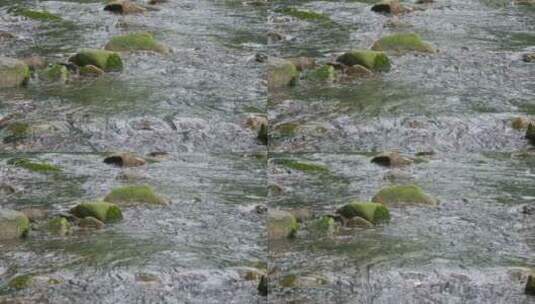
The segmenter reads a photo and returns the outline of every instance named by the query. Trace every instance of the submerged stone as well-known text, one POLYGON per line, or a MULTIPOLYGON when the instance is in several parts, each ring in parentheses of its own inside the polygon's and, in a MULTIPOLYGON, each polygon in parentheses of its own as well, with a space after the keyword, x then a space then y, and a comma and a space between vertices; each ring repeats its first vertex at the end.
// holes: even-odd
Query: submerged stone
POLYGON ((371 9, 373 12, 387 14, 398 15, 404 13, 406 10, 401 4, 399 0, 385 0, 373 5, 371 9))
POLYGON ((81 76, 86 76, 99 77, 105 74, 105 72, 97 66, 91 65, 90 64, 82 67, 80 67, 79 72, 81 76))
POLYGON ((390 152, 384 152, 372 158, 371 162, 382 166, 389 167, 400 167, 409 165, 413 163, 413 162, 410 158, 403 156, 398 152, 397 151, 394 151, 390 152))
POLYGON ((307 227, 311 233, 315 234, 316 235, 330 235, 335 234, 338 229, 337 225, 333 217, 328 216, 324 216, 320 218, 312 221, 307 227))
POLYGON ((277 88, 291 86, 296 84, 299 73, 296 67, 293 63, 288 60, 277 58, 270 58, 268 61, 267 73, 268 81, 268 87, 272 89, 277 88))
POLYGON ((290 213, 285 211, 272 209, 274 210, 268 210, 267 223, 268 239, 275 239, 290 238, 294 237, 297 232, 299 225, 295 217, 290 213))
POLYGON ((351 219, 355 217, 359 217, 364 219, 374 224, 377 224, 382 222, 386 222, 390 220, 390 214, 388 208, 382 204, 378 203, 366 202, 352 202, 337 210, 337 213, 341 215, 347 219, 351 219))
POLYGON ((143 13, 147 10, 145 8, 131 1, 127 0, 115 0, 113 1, 109 1, 107 5, 104 8, 105 11, 107 11, 119 14, 138 14, 143 13))
POLYGON ((30 130, 30 125, 24 122, 16 122, 18 121, 10 123, 10 124, 6 126, 7 135, 3 140, 4 143, 14 143, 25 139, 29 136, 30 130))
POLYGON ((4 88, 21 86, 26 84, 30 77, 30 70, 27 64, 20 60, 0 56, 0 88, 4 88))
POLYGON ((268 141, 268 121, 266 116, 262 115, 252 115, 247 118, 246 122, 246 126, 253 130, 253 131, 257 133, 257 138, 262 144, 266 145, 268 141))
POLYGON ((287 159, 278 159, 277 158, 276 163, 291 169, 304 172, 307 173, 329 173, 329 169, 325 166, 311 163, 300 162, 295 160, 287 159))
POLYGON ((105 227, 105 224, 100 220, 94 217, 90 216, 86 216, 78 221, 78 226, 83 229, 101 229, 105 227))
POLYGON ((118 53, 106 50, 96 49, 83 49, 69 59, 69 61, 80 67, 84 67, 88 65, 93 65, 107 72, 112 71, 120 71, 123 67, 123 63, 121 58, 118 53))
POLYGON ((311 81, 334 81, 336 77, 336 72, 334 67, 330 65, 324 65, 324 66, 317 68, 306 73, 304 77, 308 80, 311 81))
POLYGON ((55 173, 63 171, 57 166, 52 164, 41 162, 34 162, 28 159, 24 158, 15 158, 8 160, 7 164, 12 165, 18 167, 23 168, 30 171, 38 173, 55 173))
POLYGON ((114 189, 104 198, 104 201, 113 203, 118 204, 138 204, 143 203, 155 205, 164 205, 168 203, 166 199, 157 195, 150 186, 144 185, 138 185, 134 186, 127 186, 114 189))
POLYGON ((30 227, 30 222, 26 215, 20 212, 14 210, 8 209, 0 208, 0 240, 14 239, 24 237, 28 235, 30 227))
POLYGON ((389 71, 391 67, 390 60, 384 52, 380 52, 371 50, 353 50, 338 57, 337 61, 344 64, 348 66, 360 65, 368 69, 375 71, 389 71))
POLYGON ((329 17, 327 15, 320 13, 308 10, 304 10, 293 7, 288 7, 278 10, 278 12, 301 20, 308 21, 320 21, 327 22, 331 21, 329 17))
POLYGON ((51 233, 62 236, 66 235, 70 232, 71 228, 71 224, 70 223, 66 218, 62 217, 58 217, 49 221, 46 225, 46 229, 51 233))
POLYGON ((135 167, 142 166, 146 164, 146 161, 142 158, 130 153, 122 153, 118 154, 112 155, 104 159, 104 163, 117 166, 120 167, 135 167))
POLYGON ((33 280, 33 275, 29 274, 25 274, 23 275, 19 275, 11 279, 8 283, 8 287, 19 290, 24 289, 28 287, 32 284, 33 280))
POLYGON ((105 223, 116 222, 122 220, 123 216, 120 208, 116 205, 111 203, 105 202, 94 202, 82 203, 76 206, 69 211, 78 218, 93 217, 105 223))
POLYGON ((372 50, 379 51, 385 51, 401 53, 410 52, 423 52, 434 53, 435 51, 433 47, 429 43, 423 42, 421 38, 418 34, 412 33, 399 33, 397 34, 389 35, 381 38, 372 45, 372 50))
POLYGON ((297 70, 301 72, 302 71, 316 67, 315 59, 310 57, 295 57, 294 58, 290 58, 286 59, 289 60, 295 66, 297 70))
POLYGON ((61 82, 63 83, 67 82, 70 73, 66 66, 59 64, 54 64, 38 72, 39 79, 43 81, 50 82, 61 82))
MULTIPOLYGON (((530 63, 535 62, 535 53, 527 53, 522 56, 522 60, 527 63, 530 63)), ((535 0, 534 3, 535 5, 535 0)))
POLYGON ((151 51, 159 53, 165 54, 169 53, 169 48, 155 40, 152 34, 147 32, 141 32, 139 33, 132 33, 124 35, 114 37, 106 44, 105 49, 111 51, 123 52, 124 51, 151 51))
POLYGON ((396 186, 392 186, 384 188, 377 193, 372 199, 373 202, 384 204, 388 206, 393 205, 421 205, 436 206, 437 202, 434 198, 424 193, 422 189, 415 185, 400 185, 396 186))

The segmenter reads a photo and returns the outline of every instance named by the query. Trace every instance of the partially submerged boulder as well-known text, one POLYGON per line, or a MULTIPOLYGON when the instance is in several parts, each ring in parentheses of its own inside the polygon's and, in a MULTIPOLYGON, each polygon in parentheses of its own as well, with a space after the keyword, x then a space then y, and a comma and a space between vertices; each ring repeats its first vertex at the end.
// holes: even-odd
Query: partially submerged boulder
POLYGON ((117 166, 120 167, 135 167, 142 166, 146 164, 146 161, 142 158, 135 155, 131 153, 118 153, 120 154, 115 154, 107 157, 104 159, 104 163, 117 166))
POLYGON ((0 208, 0 240, 16 239, 27 236, 29 232, 30 228, 30 224, 29 220, 26 215, 20 212, 14 210, 8 209, 0 208))
POLYGON ((30 70, 27 64, 20 60, 0 56, 0 88, 4 88, 21 86, 26 84, 30 77, 30 70))
POLYGON ((518 130, 526 130, 532 122, 533 123, 534 123, 532 120, 526 117, 516 117, 512 120, 511 124, 512 128, 518 130))
POLYGON ((379 154, 372 158, 371 162, 382 166, 389 167, 401 167, 409 165, 413 163, 413 161, 409 158, 402 155, 399 152, 395 151, 391 151, 389 152, 384 152, 379 154))
POLYGON ((402 6, 399 0, 386 0, 378 3, 372 6, 371 10, 374 12, 378 13, 387 14, 398 15, 406 12, 408 10, 403 6, 402 6))
POLYGON ((267 216, 267 223, 268 239, 272 240, 275 239, 291 238, 295 236, 299 227, 296 218, 290 213, 282 210, 270 209, 267 216))
POLYGON ((133 204, 142 204, 142 203, 154 205, 164 205, 168 203, 166 199, 157 195, 150 186, 144 185, 137 185, 135 186, 127 186, 113 189, 104 199, 104 201, 113 203, 118 204, 124 204, 128 205, 133 204))
POLYGON ((438 204, 437 200, 425 193, 422 189, 415 185, 398 185, 384 188, 377 193, 372 199, 373 202, 379 203, 383 204, 387 206, 420 205, 435 206, 438 204))
POLYGON ((119 54, 111 51, 98 49, 83 49, 69 59, 69 61, 80 67, 84 67, 88 65, 92 65, 97 67, 107 72, 112 71, 120 71, 123 67, 123 63, 121 58, 119 54))
POLYGON ((400 53, 413 52, 421 52, 434 53, 435 49, 428 43, 424 42, 418 34, 414 33, 399 33, 390 35, 381 38, 374 43, 371 50, 380 51, 384 51, 400 53))
POLYGON ((155 39, 151 33, 145 32, 140 32, 138 33, 132 33, 113 37, 106 45, 105 48, 106 50, 119 52, 132 51, 150 51, 165 54, 169 53, 169 48, 165 45, 160 43, 155 39))
POLYGON ((127 0, 114 0, 109 2, 104 8, 105 11, 107 11, 118 14, 140 14, 145 12, 146 10, 145 8, 131 1, 127 0))
POLYGON ((390 214, 388 208, 382 204, 378 203, 368 202, 359 202, 355 201, 343 206, 336 212, 346 219, 351 219, 355 217, 359 217, 364 219, 374 224, 390 221, 390 214))
POLYGON ((277 88, 291 86, 296 84, 298 79, 299 73, 295 65, 291 61, 283 59, 270 57, 268 61, 267 75, 268 79, 268 87, 272 89, 277 88))
POLYGON ((380 52, 371 50, 352 50, 338 57, 337 61, 344 64, 348 66, 360 65, 364 67, 373 71, 389 71, 391 67, 390 60, 384 52, 380 52))
POLYGON ((69 211, 78 218, 93 217, 105 223, 115 222, 119 221, 123 219, 122 210, 116 205, 111 203, 98 201, 96 202, 92 202, 82 203, 76 206, 69 211))

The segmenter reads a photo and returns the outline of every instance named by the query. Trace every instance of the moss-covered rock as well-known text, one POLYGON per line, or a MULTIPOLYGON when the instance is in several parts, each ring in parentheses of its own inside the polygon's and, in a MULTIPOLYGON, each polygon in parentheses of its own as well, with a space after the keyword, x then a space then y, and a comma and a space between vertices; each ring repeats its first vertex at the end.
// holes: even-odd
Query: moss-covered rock
POLYGON ((336 71, 334 67, 330 65, 325 65, 323 66, 310 71, 305 74, 304 78, 310 81, 334 81, 336 77, 336 71))
POLYGON ((91 216, 88 216, 84 218, 79 220, 78 222, 78 226, 83 229, 101 229, 105 227, 105 225, 103 222, 96 218, 91 216))
POLYGON ((11 279, 8 283, 8 287, 14 289, 21 290, 19 289, 24 289, 30 287, 33 281, 33 275, 29 274, 25 274, 23 275, 18 275, 11 279))
POLYGON ((63 236, 69 234, 71 230, 71 225, 69 221, 66 218, 62 217, 57 217, 55 218, 50 220, 46 225, 46 229, 51 233, 57 235, 63 236))
POLYGON ((371 10, 374 12, 378 13, 387 14, 398 15, 406 12, 407 10, 406 8, 402 6, 399 0, 387 0, 377 3, 372 6, 371 10))
POLYGON ((529 140, 531 144, 535 145, 535 125, 534 123, 530 123, 528 126, 526 133, 525 138, 529 140))
POLYGON ((277 10, 277 12, 286 15, 291 16, 300 20, 307 21, 331 22, 330 18, 327 15, 309 10, 297 9, 299 8, 291 7, 288 7, 277 10))
POLYGON ((30 70, 27 64, 20 60, 0 56, 0 88, 4 88, 21 86, 26 84, 30 77, 30 70))
POLYGON ((371 162, 382 166, 389 167, 401 167, 409 165, 413 163, 413 160, 407 157, 400 154, 399 152, 395 151, 387 151, 389 152, 384 152, 377 155, 372 158, 371 162))
POLYGON ((282 59, 278 58, 270 58, 268 61, 267 73, 268 81, 268 87, 272 89, 283 87, 291 86, 296 84, 299 74, 299 72, 293 63, 287 60, 282 59))
POLYGON ((115 154, 107 157, 104 159, 104 163, 117 166, 120 167, 136 167, 145 165, 147 163, 143 158, 139 157, 134 154, 130 153, 118 153, 120 154, 115 154))
POLYGON ((43 81, 50 82, 61 82, 63 83, 67 82, 70 73, 66 66, 59 64, 54 64, 38 72, 39 79, 43 81))
POLYGON ((123 217, 121 209, 116 205, 111 203, 105 202, 100 202, 92 202, 82 203, 76 206, 69 211, 78 218, 93 217, 105 223, 116 222, 122 220, 123 217))
POLYGON ((112 1, 108 1, 108 2, 104 8, 105 11, 107 11, 118 14, 140 14, 145 12, 146 10, 145 8, 131 1, 127 0, 114 0, 112 1))
POLYGON ((6 127, 6 131, 7 135, 3 140, 4 143, 14 143, 25 139, 29 136, 30 132, 30 125, 24 122, 16 121, 12 123, 11 123, 6 127))
POLYGON ((93 65, 87 65, 79 68, 79 74, 82 76, 99 77, 105 74, 105 72, 101 69, 93 65))
POLYGON ((26 169, 27 170, 38 173, 57 173, 62 171, 61 168, 55 165, 47 163, 41 162, 35 162, 25 158, 15 158, 8 160, 7 164, 14 166, 26 169))
POLYGON ((411 52, 426 52, 431 53, 435 52, 434 48, 428 43, 422 41, 421 37, 417 34, 413 33, 399 33, 390 35, 383 37, 374 43, 371 50, 379 51, 383 51, 400 53, 411 52))
POLYGON ((114 189, 104 198, 104 201, 113 203, 118 204, 136 204, 143 203, 155 205, 164 205, 168 203, 166 199, 157 195, 150 186, 144 185, 137 185, 133 186, 127 186, 114 189))
POLYGON ((373 51, 369 50, 353 50, 338 57, 337 61, 344 64, 348 66, 360 65, 364 67, 373 71, 389 71, 391 67, 390 60, 384 52, 373 51))
POLYGON ((121 58, 118 53, 106 50, 96 49, 82 49, 76 54, 71 57, 69 61, 80 67, 84 67, 88 65, 92 65, 97 67, 107 72, 112 71, 120 71, 123 67, 123 63, 121 58))
POLYGON ((278 164, 294 170, 301 171, 307 173, 329 173, 329 169, 326 167, 322 165, 305 162, 300 162, 295 160, 289 159, 277 159, 276 162, 278 164))
POLYGON ((285 211, 279 210, 268 210, 267 223, 268 238, 272 240, 275 239, 290 238, 294 237, 298 230, 299 226, 295 217, 290 213, 285 211))
POLYGON ((105 49, 107 50, 120 52, 127 51, 151 51, 159 53, 165 54, 169 53, 169 48, 156 40, 151 33, 145 32, 141 32, 139 33, 132 33, 124 35, 114 37, 106 44, 105 49))
POLYGON ((331 235, 335 233, 338 229, 337 225, 333 217, 328 216, 324 216, 315 220, 314 220, 307 225, 308 230, 313 234, 316 235, 331 235))
POLYGON ((62 21, 62 18, 58 16, 47 11, 41 11, 22 8, 19 8, 12 11, 14 15, 21 16, 30 19, 38 21, 48 22, 55 21, 62 21))
POLYGON ((350 219, 356 217, 360 217, 374 224, 377 224, 382 222, 386 222, 390 220, 390 214, 388 208, 383 205, 383 204, 367 202, 351 202, 336 211, 345 218, 350 219))
POLYGON ((422 189, 415 185, 398 185, 384 188, 377 193, 372 199, 373 202, 384 204, 388 206, 397 205, 424 205, 433 206, 437 205, 437 201, 432 197, 424 193, 422 189))
POLYGON ((0 208, 0 240, 14 239, 27 236, 29 232, 30 228, 30 224, 29 220, 23 213, 13 210, 0 208))

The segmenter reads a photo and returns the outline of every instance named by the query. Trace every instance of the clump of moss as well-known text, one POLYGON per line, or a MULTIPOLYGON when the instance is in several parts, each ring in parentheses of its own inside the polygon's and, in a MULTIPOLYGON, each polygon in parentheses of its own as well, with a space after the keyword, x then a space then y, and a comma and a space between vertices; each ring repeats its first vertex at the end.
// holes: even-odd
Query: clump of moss
POLYGON ((312 21, 331 22, 331 20, 327 15, 320 13, 308 10, 301 10, 294 7, 286 7, 288 8, 279 9, 278 11, 279 13, 294 17, 295 18, 306 21, 312 21))
POLYGON ((29 124, 22 122, 14 122, 10 124, 6 127, 6 128, 8 135, 3 140, 4 143, 11 143, 20 141, 26 138, 27 137, 30 130, 29 124))
POLYGON ((435 52, 434 48, 430 44, 423 42, 421 38, 418 34, 412 33, 399 33, 390 35, 383 37, 374 43, 372 47, 373 50, 378 51, 406 52, 412 52, 410 51, 421 52, 427 52, 431 53, 435 52))
POLYGON ((115 222, 119 221, 123 218, 121 209, 117 205, 106 202, 93 202, 83 203, 76 206, 69 211, 78 218, 93 217, 105 223, 115 222))
POLYGON ((279 210, 270 210, 268 213, 267 228, 268 234, 268 238, 271 239, 294 238, 299 228, 299 225, 296 218, 290 213, 285 211, 279 210))
POLYGON ((22 8, 18 8, 14 10, 11 12, 15 15, 25 17, 29 19, 40 21, 60 21, 63 19, 62 18, 49 12, 45 11, 40 11, 22 8))
POLYGON ((11 279, 8 284, 9 287, 15 289, 22 289, 26 288, 30 286, 33 280, 33 275, 29 274, 24 274, 26 275, 19 275, 11 279))
POLYGON ((13 166, 20 167, 33 172, 42 173, 55 173, 63 171, 57 166, 52 164, 41 162, 34 162, 28 159, 24 158, 15 158, 8 160, 8 164, 13 166))
POLYGON ((334 67, 330 65, 325 65, 323 66, 315 69, 305 74, 305 78, 308 80, 313 81, 333 81, 336 77, 336 72, 334 67))
POLYGON ((355 217, 360 217, 374 224, 385 222, 390 220, 390 214, 388 208, 383 205, 383 204, 367 202, 352 202, 338 209, 337 213, 348 219, 355 217))
POLYGON ((139 33, 132 33, 124 35, 114 37, 109 41, 105 47, 106 50, 115 51, 151 51, 165 54, 169 52, 169 48, 156 40, 151 33, 145 32, 141 32, 139 33))
POLYGON ((287 159, 278 159, 277 158, 276 163, 292 169, 308 173, 329 173, 329 169, 326 167, 321 165, 309 163, 301 162, 295 160, 287 159))
POLYGON ((405 204, 412 205, 429 205, 433 206, 437 204, 437 201, 433 198, 425 193, 424 193, 422 189, 415 185, 401 185, 397 186, 392 186, 384 188, 377 193, 372 199, 373 202, 379 203, 387 205, 401 205, 405 204))
POLYGON ((390 60, 384 52, 375 51, 367 50, 353 50, 348 52, 347 52, 337 58, 337 61, 344 64, 348 66, 360 65, 368 69, 375 71, 383 71, 385 72, 390 70, 391 66, 390 60))
POLYGON ((106 50, 96 49, 82 49, 76 54, 70 58, 69 57, 69 61, 80 67, 84 67, 88 65, 92 65, 97 67, 107 72, 112 71, 120 71, 123 67, 123 63, 121 58, 118 53, 106 50))
POLYGON ((55 81, 62 82, 66 82, 68 79, 70 73, 69 72, 66 66, 59 64, 54 64, 39 72, 39 78, 44 81, 55 82, 55 81))
POLYGON ((150 186, 144 185, 139 185, 137 186, 127 186, 114 189, 104 198, 104 201, 119 204, 127 204, 144 203, 158 205, 166 204, 167 202, 165 199, 157 195, 150 186))

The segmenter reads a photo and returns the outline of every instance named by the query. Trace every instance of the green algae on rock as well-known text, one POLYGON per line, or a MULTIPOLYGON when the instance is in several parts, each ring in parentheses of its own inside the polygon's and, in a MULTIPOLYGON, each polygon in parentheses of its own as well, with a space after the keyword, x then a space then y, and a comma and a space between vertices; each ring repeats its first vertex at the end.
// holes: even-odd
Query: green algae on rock
POLYGON ((33 275, 29 274, 26 274, 22 275, 18 275, 11 279, 8 283, 8 287, 14 289, 20 290, 28 287, 32 284, 33 280, 33 275))
POLYGON ((69 61, 80 67, 83 67, 89 65, 93 65, 107 72, 112 71, 119 71, 123 69, 123 63, 120 55, 116 52, 106 50, 98 49, 82 49, 76 54, 69 58, 69 61))
POLYGON ((105 74, 105 72, 101 69, 93 65, 89 65, 91 64, 79 68, 79 74, 82 76, 84 76, 99 77, 105 74))
POLYGON ((22 213, 14 210, 8 209, 0 208, 0 240, 14 239, 24 237, 28 235, 30 228, 30 223, 28 217, 22 213))
POLYGON ((268 84, 269 89, 292 86, 296 84, 299 74, 299 72, 296 67, 291 61, 283 59, 277 58, 270 58, 268 62, 267 72, 268 84))
POLYGON ((78 221, 78 226, 83 229, 101 229, 105 227, 105 224, 100 220, 94 217, 90 216, 86 216, 78 221))
POLYGON ((47 11, 40 11, 22 8, 17 8, 12 11, 13 15, 19 16, 38 21, 62 21, 62 18, 58 16, 47 11))
POLYGON ((366 202, 351 202, 337 210, 337 213, 341 215, 345 218, 350 219, 354 217, 360 217, 374 224, 377 224, 382 222, 386 222, 390 220, 390 214, 388 208, 382 204, 378 203, 366 202))
POLYGON ((364 67, 373 71, 381 71, 385 72, 390 70, 391 66, 390 60, 384 52, 375 51, 371 50, 352 50, 338 57, 337 61, 344 64, 348 66, 360 65, 364 67))
POLYGON ((294 170, 301 171, 307 173, 329 173, 329 169, 325 166, 311 163, 300 162, 295 160, 289 159, 276 159, 276 163, 278 164, 294 170))
POLYGON ((415 185, 398 185, 396 186, 392 186, 381 189, 372 199, 373 202, 384 204, 388 206, 395 205, 422 205, 435 206, 439 203, 432 197, 426 194, 422 189, 415 185))
POLYGON ((106 50, 119 52, 128 51, 151 51, 163 54, 169 53, 169 48, 156 40, 151 33, 145 32, 141 32, 139 33, 132 33, 113 37, 106 45, 105 48, 106 50))
POLYGON ((21 86, 26 84, 30 77, 30 70, 27 64, 20 60, 15 59, 6 57, 0 56, 0 88, 4 88, 21 86))
POLYGON ((123 219, 122 210, 116 205, 111 203, 98 201, 96 202, 92 202, 82 203, 76 206, 69 211, 78 218, 93 217, 105 223, 115 222, 119 221, 123 219))
POLYGON ((325 65, 323 66, 307 72, 304 76, 305 79, 311 81, 334 81, 336 77, 336 71, 334 67, 330 65, 325 65))
POLYGON ((163 205, 167 204, 167 200, 157 195, 150 186, 144 185, 136 185, 132 186, 127 186, 114 189, 104 198, 104 201, 113 203, 118 204, 136 204, 143 203, 155 205, 163 205))
POLYGON ((331 235, 335 233, 338 229, 337 225, 333 217, 329 216, 324 216, 322 217, 314 220, 310 222, 307 226, 308 230, 313 234, 316 235, 331 235))
POLYGON ((71 225, 69 221, 66 218, 62 217, 57 217, 55 218, 50 220, 46 225, 46 229, 51 233, 57 235, 63 236, 69 234, 71 230, 71 225))
POLYGON ((39 79, 43 81, 50 82, 60 82, 64 83, 67 82, 70 73, 66 66, 59 64, 54 64, 38 72, 39 79))
POLYGON ((53 173, 62 172, 61 168, 55 165, 47 163, 41 162, 34 162, 29 159, 25 158, 15 158, 8 160, 7 164, 26 169, 27 170, 34 172, 41 173, 53 173))
POLYGON ((268 239, 275 239, 290 238, 294 237, 297 232, 299 225, 296 218, 290 213, 282 210, 269 210, 267 217, 267 223, 268 239))
POLYGON ((383 51, 400 53, 411 52, 421 52, 434 53, 435 51, 433 47, 428 43, 424 42, 418 34, 412 33, 399 33, 390 35, 381 38, 374 43, 371 50, 378 51, 383 51))
POLYGON ((277 12, 286 15, 302 20, 307 21, 333 22, 330 19, 327 15, 308 10, 304 10, 293 7, 286 7, 288 8, 283 8, 278 10, 277 12))

